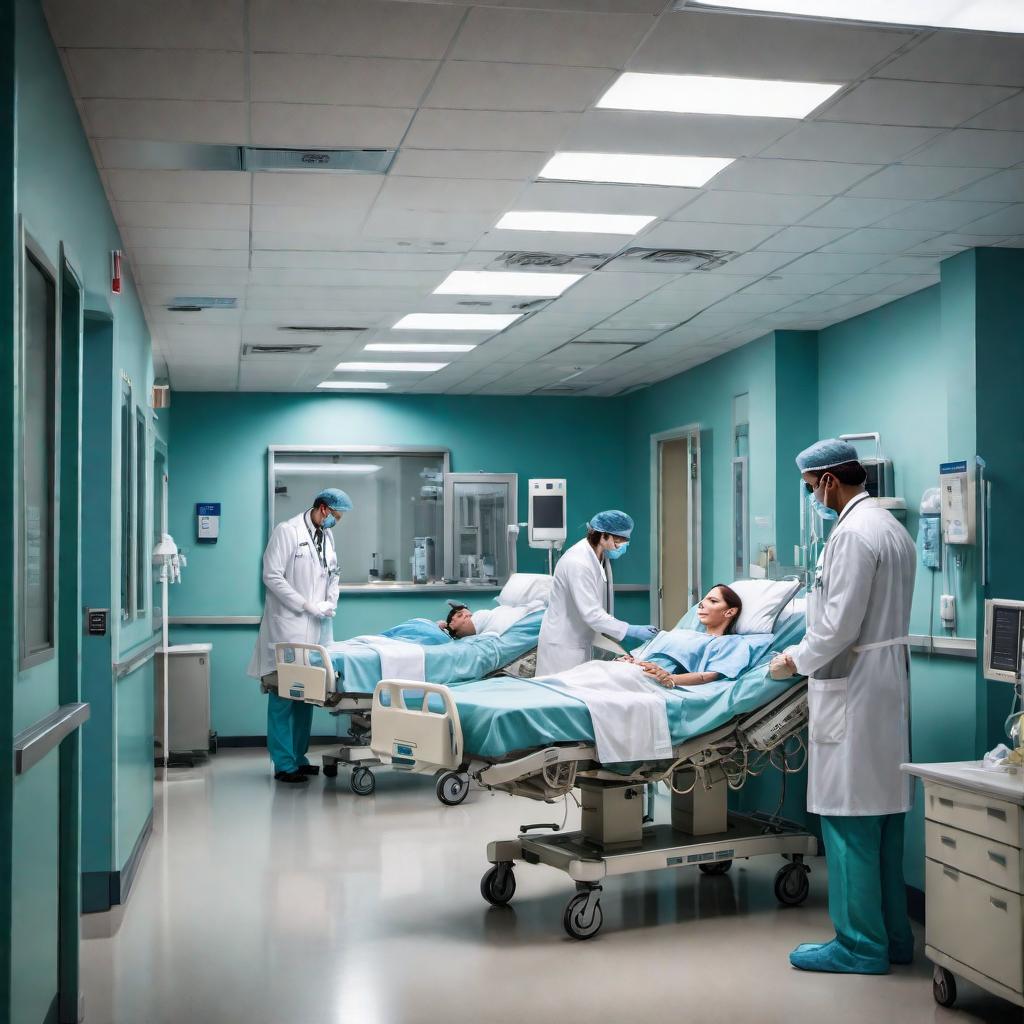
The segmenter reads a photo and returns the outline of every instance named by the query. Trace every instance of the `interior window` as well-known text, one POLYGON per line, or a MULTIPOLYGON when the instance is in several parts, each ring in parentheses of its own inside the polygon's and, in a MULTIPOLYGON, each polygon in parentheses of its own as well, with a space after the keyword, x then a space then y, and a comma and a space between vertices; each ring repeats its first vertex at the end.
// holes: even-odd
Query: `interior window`
POLYGON ((135 545, 136 568, 135 573, 135 587, 136 593, 135 616, 144 616, 147 607, 146 592, 147 567, 150 560, 150 551, 146 526, 147 494, 147 433, 145 416, 141 408, 136 411, 135 436, 135 479, 136 489, 135 514, 136 528, 133 535, 137 538, 135 545))
POLYGON ((133 429, 132 418, 132 395, 130 382, 122 380, 120 419, 120 459, 121 481, 120 502, 121 506, 120 519, 121 530, 120 547, 120 596, 121 620, 127 620, 134 614, 134 593, 135 561, 132 556, 133 546, 133 528, 132 505, 135 497, 132 452, 133 429))

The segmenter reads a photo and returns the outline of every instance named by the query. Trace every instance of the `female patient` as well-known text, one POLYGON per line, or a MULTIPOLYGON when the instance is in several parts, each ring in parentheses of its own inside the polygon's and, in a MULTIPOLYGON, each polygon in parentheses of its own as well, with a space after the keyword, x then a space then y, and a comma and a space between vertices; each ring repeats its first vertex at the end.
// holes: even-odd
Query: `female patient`
POLYGON ((761 656, 771 642, 771 635, 736 635, 732 632, 742 609, 742 603, 738 594, 727 585, 719 583, 712 587, 697 607, 697 616, 705 631, 679 629, 661 633, 646 648, 642 659, 624 658, 643 668, 644 672, 660 684, 668 688, 708 683, 723 678, 736 678, 761 656))

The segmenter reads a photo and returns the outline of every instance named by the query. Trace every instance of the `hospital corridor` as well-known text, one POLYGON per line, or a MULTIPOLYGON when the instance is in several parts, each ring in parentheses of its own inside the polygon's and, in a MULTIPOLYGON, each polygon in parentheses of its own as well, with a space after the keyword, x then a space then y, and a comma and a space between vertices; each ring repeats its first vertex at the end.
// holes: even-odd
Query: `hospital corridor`
POLYGON ((1024 4, 1009 0, 0 0, 0 411, 0 877, 0 1024, 512 1024, 537 1016, 569 1022, 714 1020, 1020 1024, 1024 1017, 1024 190, 1024 4))

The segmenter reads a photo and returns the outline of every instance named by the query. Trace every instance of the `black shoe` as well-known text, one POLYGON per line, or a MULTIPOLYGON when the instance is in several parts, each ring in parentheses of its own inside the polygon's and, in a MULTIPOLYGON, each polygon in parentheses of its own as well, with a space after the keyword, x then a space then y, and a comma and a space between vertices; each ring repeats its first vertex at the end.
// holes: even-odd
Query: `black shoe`
POLYGON ((308 782, 308 776, 300 771, 291 772, 283 771, 277 771, 274 776, 275 780, 286 783, 293 784, 301 784, 308 782))
POLYGON ((320 767, 315 765, 301 765, 297 770, 298 773, 305 776, 317 776, 320 772, 320 767))

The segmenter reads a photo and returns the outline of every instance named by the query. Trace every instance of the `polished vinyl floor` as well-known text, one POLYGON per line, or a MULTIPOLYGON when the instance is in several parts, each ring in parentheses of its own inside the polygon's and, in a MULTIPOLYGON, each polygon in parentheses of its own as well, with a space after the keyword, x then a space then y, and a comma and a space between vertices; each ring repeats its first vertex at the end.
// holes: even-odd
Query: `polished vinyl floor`
POLYGON ((547 867, 520 865, 516 897, 507 908, 489 908, 478 894, 487 840, 513 837, 520 823, 561 820, 564 808, 477 791, 453 809, 435 801, 432 780, 380 770, 375 796, 354 797, 344 768, 335 781, 317 778, 301 790, 272 783, 264 751, 224 750, 203 768, 173 770, 168 782, 157 785, 156 827, 126 908, 83 919, 83 984, 87 1024, 243 1024, 501 1024, 533 1018, 568 1024, 704 1021, 796 1022, 826 1018, 830 1024, 980 1021, 1020 1024, 1021 1011, 963 982, 957 1010, 943 1010, 933 1002, 929 967, 924 960, 880 978, 801 974, 788 966, 787 953, 799 942, 829 938, 824 861, 812 861, 811 898, 800 908, 780 908, 771 894, 776 858, 737 863, 725 877, 706 877, 691 869, 612 879, 605 885, 603 931, 584 943, 564 936, 560 914, 573 889, 566 876, 547 867))

